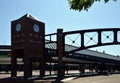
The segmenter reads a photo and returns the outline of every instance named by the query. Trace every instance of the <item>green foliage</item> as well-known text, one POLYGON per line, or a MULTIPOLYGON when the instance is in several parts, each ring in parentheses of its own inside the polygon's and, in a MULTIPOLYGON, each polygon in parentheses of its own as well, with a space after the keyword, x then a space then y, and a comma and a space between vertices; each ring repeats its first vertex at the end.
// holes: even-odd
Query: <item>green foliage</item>
POLYGON ((0 58, 9 57, 11 56, 5 55, 0 55, 0 58))
POLYGON ((39 63, 38 62, 34 62, 31 64, 35 67, 38 67, 39 65, 39 63))
MULTIPOLYGON (((70 4, 70 9, 76 10, 79 11, 83 10, 88 11, 88 9, 92 6, 94 2, 100 2, 100 0, 68 0, 69 6, 70 4)), ((105 3, 109 2, 109 0, 104 0, 105 3)), ((112 1, 116 1, 118 0, 114 0, 112 1)))

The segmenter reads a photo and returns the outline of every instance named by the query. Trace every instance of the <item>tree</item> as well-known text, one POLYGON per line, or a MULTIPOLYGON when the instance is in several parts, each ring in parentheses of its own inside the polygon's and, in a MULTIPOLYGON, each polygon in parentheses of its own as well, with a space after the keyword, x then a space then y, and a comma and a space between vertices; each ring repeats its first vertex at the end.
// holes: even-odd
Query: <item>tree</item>
MULTIPOLYGON (((70 9, 76 10, 79 11, 83 10, 88 11, 88 9, 92 6, 94 2, 100 2, 100 0, 68 0, 69 6, 70 4, 70 9)), ((105 3, 109 2, 109 0, 104 0, 105 3)), ((118 0, 114 0, 112 1, 116 1, 118 0)))

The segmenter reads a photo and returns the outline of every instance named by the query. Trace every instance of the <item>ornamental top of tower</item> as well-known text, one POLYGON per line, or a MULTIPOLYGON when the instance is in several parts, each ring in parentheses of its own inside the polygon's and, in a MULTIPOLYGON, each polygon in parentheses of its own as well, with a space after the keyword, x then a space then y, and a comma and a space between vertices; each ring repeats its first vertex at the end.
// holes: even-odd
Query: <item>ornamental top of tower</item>
POLYGON ((25 16, 34 20, 37 20, 38 22, 38 19, 30 14, 28 12, 25 16))
POLYGON ((28 18, 34 20, 39 21, 37 18, 28 13, 26 14, 17 20, 22 19, 28 18))

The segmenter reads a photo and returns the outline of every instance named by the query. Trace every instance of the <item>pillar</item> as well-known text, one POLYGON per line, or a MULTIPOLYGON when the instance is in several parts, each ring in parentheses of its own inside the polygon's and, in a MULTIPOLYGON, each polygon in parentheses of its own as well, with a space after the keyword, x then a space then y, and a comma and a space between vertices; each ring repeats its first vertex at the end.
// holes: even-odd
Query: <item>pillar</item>
POLYGON ((82 67, 81 63, 80 65, 79 63, 79 75, 81 75, 82 67))
POLYGON ((24 55, 24 78, 26 79, 32 76, 32 62, 29 57, 25 57, 24 55))
POLYGON ((12 53, 11 60, 11 65, 12 63, 11 72, 11 77, 16 77, 17 75, 17 57, 13 54, 12 53))
POLYGON ((43 78, 45 75, 45 62, 44 58, 40 58, 40 62, 39 60, 40 66, 40 78, 43 78))
POLYGON ((56 78, 57 83, 60 83, 61 79, 62 80, 64 76, 64 65, 63 61, 64 51, 64 42, 63 29, 58 29, 57 32, 57 48, 58 62, 58 67, 57 80, 56 78))

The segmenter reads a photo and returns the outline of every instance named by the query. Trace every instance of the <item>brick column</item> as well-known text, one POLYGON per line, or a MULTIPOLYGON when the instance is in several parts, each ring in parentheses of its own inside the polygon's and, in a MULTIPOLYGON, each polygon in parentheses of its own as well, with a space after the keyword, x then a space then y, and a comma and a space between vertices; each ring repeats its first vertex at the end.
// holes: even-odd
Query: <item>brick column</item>
POLYGON ((64 49, 65 45, 64 47, 64 42, 63 29, 58 29, 57 32, 57 48, 58 62, 58 67, 57 80, 56 78, 57 83, 61 83, 59 82, 63 79, 64 75, 64 66, 63 59, 64 53, 64 49))
POLYGON ((25 57, 24 55, 24 78, 26 79, 32 76, 32 62, 29 57, 25 57))
POLYGON ((11 59, 11 65, 12 63, 11 70, 11 77, 16 77, 17 75, 17 68, 16 70, 17 66, 17 58, 12 52, 11 56, 12 54, 11 59))

